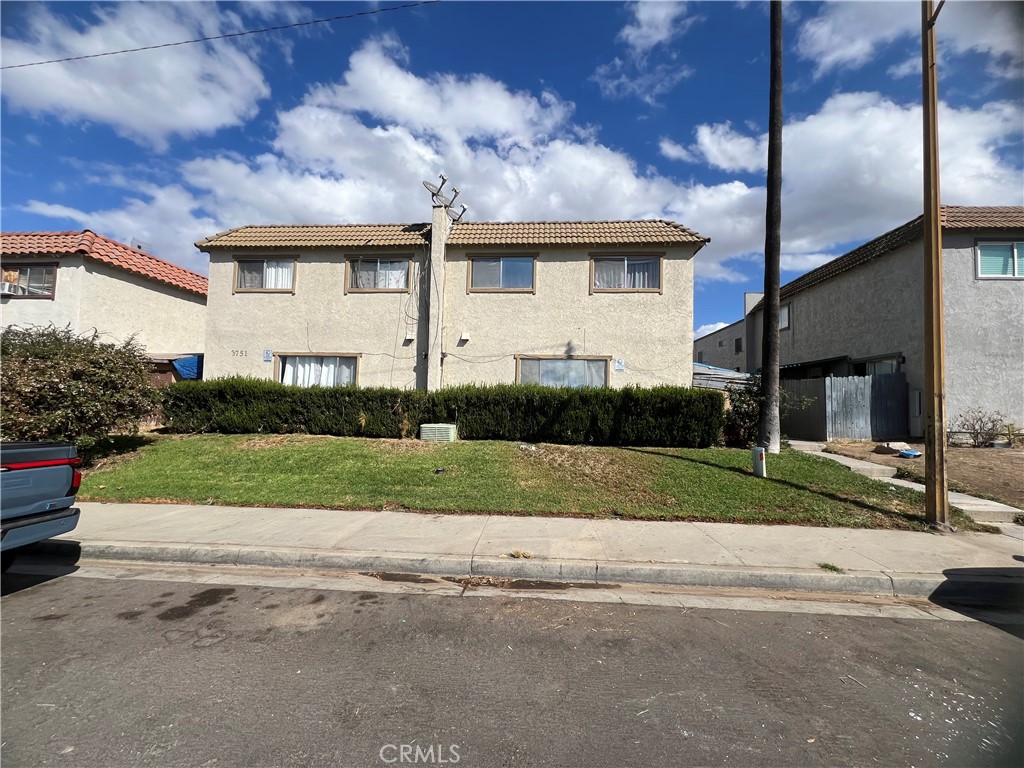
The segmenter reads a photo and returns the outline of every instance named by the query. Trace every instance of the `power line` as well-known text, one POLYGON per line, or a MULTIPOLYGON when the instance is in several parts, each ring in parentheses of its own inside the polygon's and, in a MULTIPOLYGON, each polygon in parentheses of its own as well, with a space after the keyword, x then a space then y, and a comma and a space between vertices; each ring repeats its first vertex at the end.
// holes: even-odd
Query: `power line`
POLYGON ((274 31, 278 31, 348 19, 417 7, 441 2, 441 0, 421 0, 416 2, 326 18, 224 34, 181 41, 99 53, 4 66, 0 67, 1 70, 30 67, 110 56, 226 39, 274 31))

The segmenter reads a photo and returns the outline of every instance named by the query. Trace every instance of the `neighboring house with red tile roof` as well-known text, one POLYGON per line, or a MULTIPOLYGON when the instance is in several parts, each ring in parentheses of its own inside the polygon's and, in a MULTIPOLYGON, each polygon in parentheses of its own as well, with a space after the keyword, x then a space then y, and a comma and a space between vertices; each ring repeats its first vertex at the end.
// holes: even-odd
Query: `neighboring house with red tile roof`
POLYGON ((344 384, 430 389, 461 384, 531 382, 566 386, 689 385, 692 378, 693 256, 709 239, 671 221, 450 222, 444 207, 435 207, 430 224, 245 226, 214 235, 195 244, 211 256, 205 376, 247 375, 295 384, 344 384))
MULTIPOLYGON (((924 256, 920 216, 785 284, 780 291, 780 357, 782 378, 799 379, 904 372, 908 383, 908 434, 923 435, 924 339, 924 256)), ((1014 424, 1024 426, 1024 207, 985 207, 943 206, 943 288, 945 331, 947 417, 952 422, 970 408, 1001 412, 1014 424)), ((741 344, 744 371, 752 372, 760 368, 763 304, 756 302, 742 320, 694 342, 694 355, 712 363, 721 348, 730 353, 741 344)), ((812 436, 791 434, 795 438, 812 436)))
POLYGON ((98 329, 104 340, 121 341, 134 335, 151 359, 166 359, 201 353, 205 339, 206 277, 86 229, 68 232, 5 232, 0 235, 2 326, 46 325, 69 326, 78 333, 98 329))

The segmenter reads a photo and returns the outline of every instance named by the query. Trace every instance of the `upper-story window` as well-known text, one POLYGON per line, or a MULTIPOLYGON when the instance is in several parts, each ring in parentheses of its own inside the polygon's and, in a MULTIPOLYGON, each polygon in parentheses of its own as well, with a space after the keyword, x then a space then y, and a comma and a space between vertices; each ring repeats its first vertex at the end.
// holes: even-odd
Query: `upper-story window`
POLYGON ((294 292, 294 278, 296 259, 292 258, 264 259, 240 259, 236 261, 235 280, 235 292, 294 292))
POLYGON ((790 311, 790 304, 786 304, 780 305, 779 312, 779 330, 784 330, 789 329, 791 324, 790 311))
POLYGON ((349 260, 348 279, 347 290, 355 292, 408 292, 411 259, 393 257, 357 257, 349 260))
POLYGON ((742 337, 738 337, 734 339, 734 354, 740 354, 743 350, 742 337))
POLYGON ((533 292, 535 288, 535 257, 530 255, 510 255, 506 256, 469 256, 467 292, 533 292))
POLYGON ((662 292, 662 264, 663 260, 660 256, 640 255, 624 255, 622 256, 596 256, 592 258, 592 267, 591 292, 662 292))
POLYGON ((978 277, 983 278, 1024 278, 1024 242, 982 242, 977 245, 978 257, 978 277))
POLYGON ((56 264, 48 265, 3 265, 2 270, 2 295, 18 298, 53 298, 55 291, 56 264))

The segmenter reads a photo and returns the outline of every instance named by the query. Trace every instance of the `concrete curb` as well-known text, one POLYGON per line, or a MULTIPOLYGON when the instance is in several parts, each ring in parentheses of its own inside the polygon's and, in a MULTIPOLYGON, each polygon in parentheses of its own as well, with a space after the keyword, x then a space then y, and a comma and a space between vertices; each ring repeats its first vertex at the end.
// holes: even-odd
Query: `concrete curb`
POLYGON ((901 573, 864 571, 839 574, 802 569, 766 568, 753 569, 730 566, 532 558, 528 559, 325 550, 280 547, 271 550, 257 547, 109 541, 79 542, 68 538, 44 541, 34 547, 34 553, 57 559, 87 559, 211 565, 237 565, 290 568, 441 575, 460 577, 483 577, 586 582, 635 583, 702 587, 891 596, 930 596, 941 588, 946 593, 976 591, 998 585, 1024 592, 1024 579, 994 579, 989 575, 961 576, 949 581, 941 574, 901 573))

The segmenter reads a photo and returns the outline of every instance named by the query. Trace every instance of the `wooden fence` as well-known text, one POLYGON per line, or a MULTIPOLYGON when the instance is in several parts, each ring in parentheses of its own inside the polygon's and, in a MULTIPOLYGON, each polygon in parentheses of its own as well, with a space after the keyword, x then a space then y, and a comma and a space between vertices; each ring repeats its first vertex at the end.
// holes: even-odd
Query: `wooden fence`
POLYGON ((896 373, 873 376, 792 380, 782 380, 781 385, 794 400, 807 399, 806 407, 792 411, 782 416, 782 433, 791 439, 806 440, 858 439, 882 441, 905 437, 908 433, 908 387, 905 374, 896 373))

